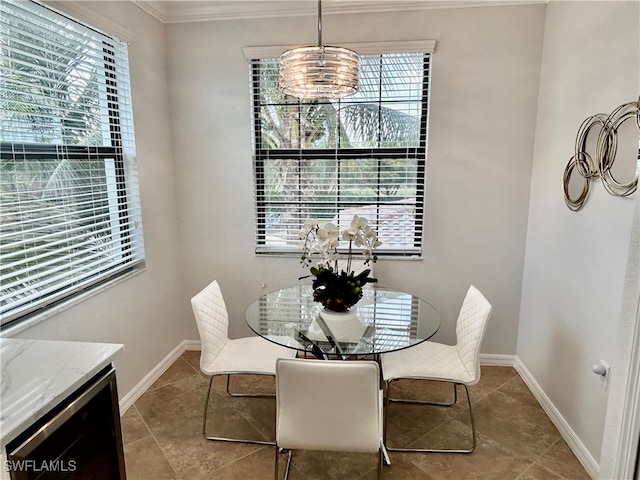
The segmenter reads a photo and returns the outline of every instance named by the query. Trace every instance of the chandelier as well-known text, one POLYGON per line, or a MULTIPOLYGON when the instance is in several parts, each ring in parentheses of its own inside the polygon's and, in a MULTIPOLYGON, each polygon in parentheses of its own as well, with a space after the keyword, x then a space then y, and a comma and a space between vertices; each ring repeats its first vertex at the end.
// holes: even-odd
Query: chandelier
POLYGON ((318 46, 297 47, 286 51, 279 57, 279 84, 282 91, 286 94, 301 98, 314 99, 340 98, 354 94, 358 91, 359 65, 358 53, 346 48, 322 45, 322 27, 321 0, 318 0, 318 46))

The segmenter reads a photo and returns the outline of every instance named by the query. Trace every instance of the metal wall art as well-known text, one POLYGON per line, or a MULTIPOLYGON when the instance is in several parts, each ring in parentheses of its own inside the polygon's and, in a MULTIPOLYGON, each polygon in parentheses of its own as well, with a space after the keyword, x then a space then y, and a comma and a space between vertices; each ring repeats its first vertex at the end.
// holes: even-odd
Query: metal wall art
POLYGON ((611 171, 616 156, 618 145, 618 130, 625 121, 634 121, 640 131, 640 97, 637 102, 631 102, 619 106, 609 115, 600 113, 589 117, 580 125, 576 138, 574 154, 569 161, 563 174, 564 195, 567 206, 574 211, 580 210, 584 205, 589 194, 590 187, 592 180, 601 179, 604 188, 612 195, 624 197, 630 195, 636 191, 638 184, 638 175, 631 181, 627 183, 622 183, 615 179, 611 171), (576 196, 572 198, 570 191, 570 177, 577 171, 583 178, 583 186, 581 192, 576 196), (593 158, 587 151, 587 140, 590 135, 597 135, 597 140, 593 158))

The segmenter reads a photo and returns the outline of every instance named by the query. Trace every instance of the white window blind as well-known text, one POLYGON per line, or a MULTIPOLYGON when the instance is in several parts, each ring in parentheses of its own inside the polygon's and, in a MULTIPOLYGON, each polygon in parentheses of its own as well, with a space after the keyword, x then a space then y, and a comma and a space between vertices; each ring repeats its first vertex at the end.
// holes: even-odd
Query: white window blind
POLYGON ((421 255, 422 245, 429 80, 431 54, 425 50, 416 52, 367 53, 361 56, 360 89, 356 95, 339 100, 305 101, 282 94, 278 86, 278 62, 276 57, 264 57, 264 49, 251 47, 244 50, 246 55, 255 54, 258 58, 251 60, 256 208, 256 253, 291 253, 299 251, 299 230, 308 218, 314 218, 324 222, 333 222, 342 230, 349 225, 354 214, 366 217, 376 230, 383 244, 377 254, 406 255, 421 255))
POLYGON ((126 44, 89 28, 34 2, 3 0, 0 4, 0 156, 0 319, 4 326, 72 295, 83 292, 143 264, 144 254, 135 163, 135 151, 126 44))

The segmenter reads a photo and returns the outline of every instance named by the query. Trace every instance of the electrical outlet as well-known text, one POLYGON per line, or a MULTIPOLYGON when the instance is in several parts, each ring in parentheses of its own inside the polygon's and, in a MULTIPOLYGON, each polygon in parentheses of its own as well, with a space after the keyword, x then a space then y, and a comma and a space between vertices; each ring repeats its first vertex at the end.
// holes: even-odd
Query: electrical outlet
POLYGON ((601 387, 605 390, 607 390, 609 381, 610 373, 610 366, 604 361, 600 360, 599 363, 593 366, 593 371, 598 377, 601 387))

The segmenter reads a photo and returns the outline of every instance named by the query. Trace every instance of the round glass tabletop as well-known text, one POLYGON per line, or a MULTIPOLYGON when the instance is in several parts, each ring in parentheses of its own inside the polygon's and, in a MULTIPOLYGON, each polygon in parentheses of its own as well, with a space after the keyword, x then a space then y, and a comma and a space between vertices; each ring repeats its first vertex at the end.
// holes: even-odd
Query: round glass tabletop
POLYGON ((349 312, 341 313, 325 311, 321 305, 313 300, 311 285, 300 285, 282 289, 263 295, 250 305, 246 314, 247 323, 256 334, 277 344, 305 352, 309 352, 320 358, 356 356, 386 353, 415 345, 428 339, 436 333, 440 325, 440 319, 436 310, 427 302, 412 294, 369 285, 365 287, 363 297, 349 312))

